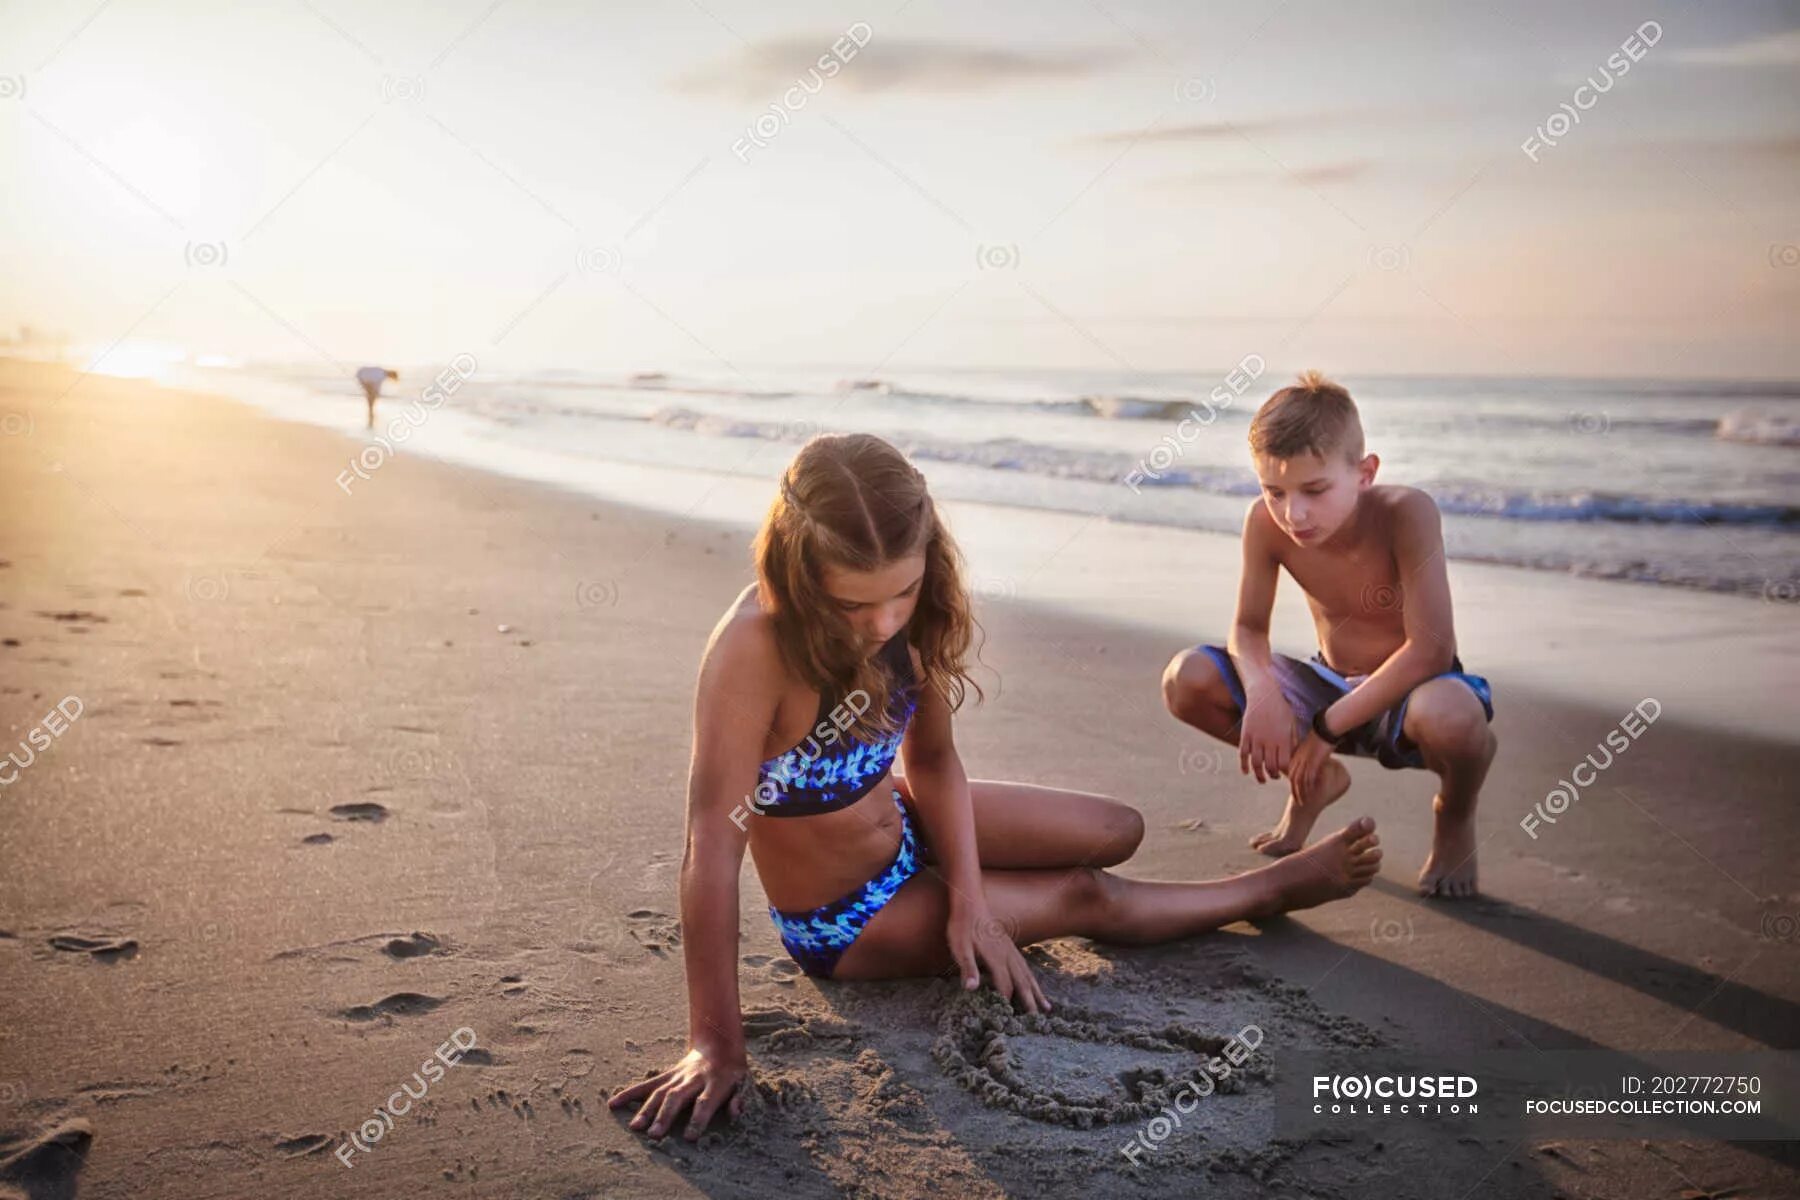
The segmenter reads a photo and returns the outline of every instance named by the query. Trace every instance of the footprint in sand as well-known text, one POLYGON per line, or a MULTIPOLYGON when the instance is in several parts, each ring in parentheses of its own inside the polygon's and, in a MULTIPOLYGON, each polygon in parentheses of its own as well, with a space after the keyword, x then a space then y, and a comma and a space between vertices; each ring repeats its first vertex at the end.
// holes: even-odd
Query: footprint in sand
POLYGON ((85 610, 70 610, 58 611, 36 610, 36 615, 48 619, 71 624, 90 623, 106 623, 109 619, 104 615, 85 610))
POLYGON ((0 1184, 20 1184, 30 1196, 75 1195, 74 1175, 84 1161, 93 1138, 93 1126, 83 1118, 70 1118, 35 1134, 0 1134, 0 1184))
POLYGON ((135 957, 140 947, 135 939, 105 935, 59 934, 48 939, 49 945, 56 950, 74 953, 84 953, 102 962, 112 962, 135 957))
POLYGON ((632 940, 645 949, 659 957, 667 957, 668 951, 681 945, 681 933, 678 919, 660 911, 648 909, 638 909, 627 913, 627 931, 632 940))
POLYGON ((371 1004, 355 1006, 339 1011, 337 1015, 343 1019, 356 1022, 365 1022, 398 1016, 415 1016, 431 1011, 444 1004, 444 999, 420 993, 400 992, 388 996, 371 1004))
POLYGON ((392 813, 385 805, 373 802, 351 802, 332 806, 329 811, 334 818, 345 821, 360 821, 372 823, 384 822, 392 813))
POLYGON ((865 1028, 856 1023, 821 1014, 793 1011, 777 1006, 746 1011, 741 1018, 746 1040, 759 1040, 763 1049, 770 1051, 817 1046, 820 1042, 853 1043, 865 1037, 865 1028))
POLYGON ((450 953, 446 944, 432 934, 416 931, 409 935, 390 939, 383 947, 383 952, 390 957, 397 959, 406 959, 433 954, 450 953))
POLYGON ((275 1149, 288 1158, 296 1158, 321 1153, 329 1147, 332 1139, 326 1135, 313 1133, 301 1135, 280 1140, 275 1143, 275 1149))
POLYGON ((791 987, 802 973, 801 968, 790 958, 759 954, 743 956, 740 962, 745 966, 761 972, 767 977, 768 981, 777 985, 791 987))
POLYGON ((804 1020, 802 1016, 786 1009, 772 1008, 747 1011, 741 1016, 745 1039, 766 1037, 780 1031, 800 1027, 804 1020))
MULTIPOLYGON (((488 1093, 485 1097, 488 1109, 507 1108, 522 1119, 528 1121, 535 1118, 535 1112, 529 1099, 514 1096, 504 1089, 497 1089, 488 1093)), ((479 1100, 471 1098, 472 1109, 477 1112, 481 1112, 482 1106, 479 1100)))

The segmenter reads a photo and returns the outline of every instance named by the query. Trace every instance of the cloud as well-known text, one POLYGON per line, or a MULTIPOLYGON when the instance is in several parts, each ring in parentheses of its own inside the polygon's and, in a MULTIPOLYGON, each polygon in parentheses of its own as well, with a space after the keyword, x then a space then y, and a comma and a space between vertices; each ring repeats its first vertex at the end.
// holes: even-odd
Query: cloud
POLYGON ((1076 144, 1091 146, 1115 146, 1136 144, 1202 144, 1263 136, 1326 133, 1361 129, 1385 138, 1403 127, 1433 127, 1451 120, 1471 120, 1484 111, 1471 103, 1447 101, 1426 106, 1339 106, 1326 111, 1290 113, 1235 120, 1218 119, 1164 126, 1159 125, 1088 135, 1075 139, 1076 144))
MULTIPOLYGON (((1014 84, 1081 78, 1099 74, 1128 57, 1124 50, 1100 49, 1051 53, 1029 52, 924 39, 883 38, 878 34, 830 79, 830 87, 858 93, 902 92, 951 94, 974 92, 1014 84)), ((748 46, 724 60, 686 74, 674 83, 677 90, 690 93, 722 93, 757 102, 785 90, 804 78, 810 83, 821 56, 831 54, 833 36, 779 38, 748 46)))
POLYGON ((1374 163, 1367 159, 1348 159, 1286 170, 1272 165, 1264 169, 1203 172, 1165 178, 1157 181, 1155 186, 1189 188, 1246 185, 1286 185, 1310 187, 1347 182, 1364 177, 1373 169, 1374 163))
POLYGON ((1164 127, 1157 126, 1092 135, 1079 139, 1083 145, 1117 145, 1169 143, 1188 144, 1231 140, 1254 134, 1288 132, 1312 128, 1325 123, 1326 118, 1282 117, 1240 121, 1222 121, 1196 122, 1164 127))
POLYGON ((1766 35, 1726 45, 1679 51, 1671 55, 1671 61, 1703 66, 1736 67, 1786 66, 1800 65, 1800 28, 1766 35))

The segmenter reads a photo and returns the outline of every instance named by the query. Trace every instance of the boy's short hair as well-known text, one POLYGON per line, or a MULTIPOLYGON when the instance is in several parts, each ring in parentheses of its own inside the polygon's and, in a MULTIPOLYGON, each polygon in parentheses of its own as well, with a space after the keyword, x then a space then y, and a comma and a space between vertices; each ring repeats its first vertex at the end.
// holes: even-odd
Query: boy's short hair
POLYGON ((1315 370, 1303 371, 1295 384, 1276 391, 1259 409, 1250 424, 1248 437, 1253 454, 1289 460, 1309 452, 1325 458, 1335 451, 1343 453, 1353 463, 1364 456, 1364 437, 1356 404, 1346 389, 1315 370))

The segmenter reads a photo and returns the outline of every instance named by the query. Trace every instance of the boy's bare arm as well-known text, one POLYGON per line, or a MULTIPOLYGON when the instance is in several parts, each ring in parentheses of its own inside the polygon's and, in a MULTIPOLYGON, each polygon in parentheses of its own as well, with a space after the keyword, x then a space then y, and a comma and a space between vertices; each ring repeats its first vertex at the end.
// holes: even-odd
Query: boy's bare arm
POLYGON ((1290 709, 1273 674, 1269 630, 1280 567, 1275 547, 1276 529, 1260 498, 1247 512, 1243 535, 1243 562, 1237 608, 1228 643, 1246 696, 1238 738, 1241 771, 1264 783, 1286 771, 1298 736, 1290 709))
POLYGON ((1259 498, 1250 507, 1246 515, 1242 537, 1242 568, 1234 622, 1228 637, 1228 649, 1233 657, 1247 693, 1252 694, 1275 687, 1269 638, 1270 619, 1279 579, 1279 564, 1270 535, 1273 526, 1259 498))
POLYGON ((1439 512, 1431 498, 1423 492, 1411 492, 1400 500, 1395 511, 1394 550, 1401 591, 1405 640, 1362 684, 1329 707, 1327 721, 1332 731, 1340 734, 1361 725, 1398 704, 1414 687, 1450 669, 1455 653, 1453 614, 1439 512))

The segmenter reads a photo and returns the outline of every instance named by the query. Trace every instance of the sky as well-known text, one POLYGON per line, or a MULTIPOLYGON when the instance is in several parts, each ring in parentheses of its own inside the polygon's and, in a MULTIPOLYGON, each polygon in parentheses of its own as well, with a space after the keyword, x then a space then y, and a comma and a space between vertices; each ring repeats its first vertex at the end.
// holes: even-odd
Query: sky
POLYGON ((868 376, 905 368, 1211 370, 1257 354, 1273 365, 1352 373, 1797 378, 1800 366, 1800 3, 1438 4, 1007 2, 807 3, 283 0, 238 4, 82 0, 0 9, 0 327, 62 332, 90 356, 164 343, 198 354, 339 368, 475 356, 484 369, 693 370, 719 375, 816 364, 868 376))

